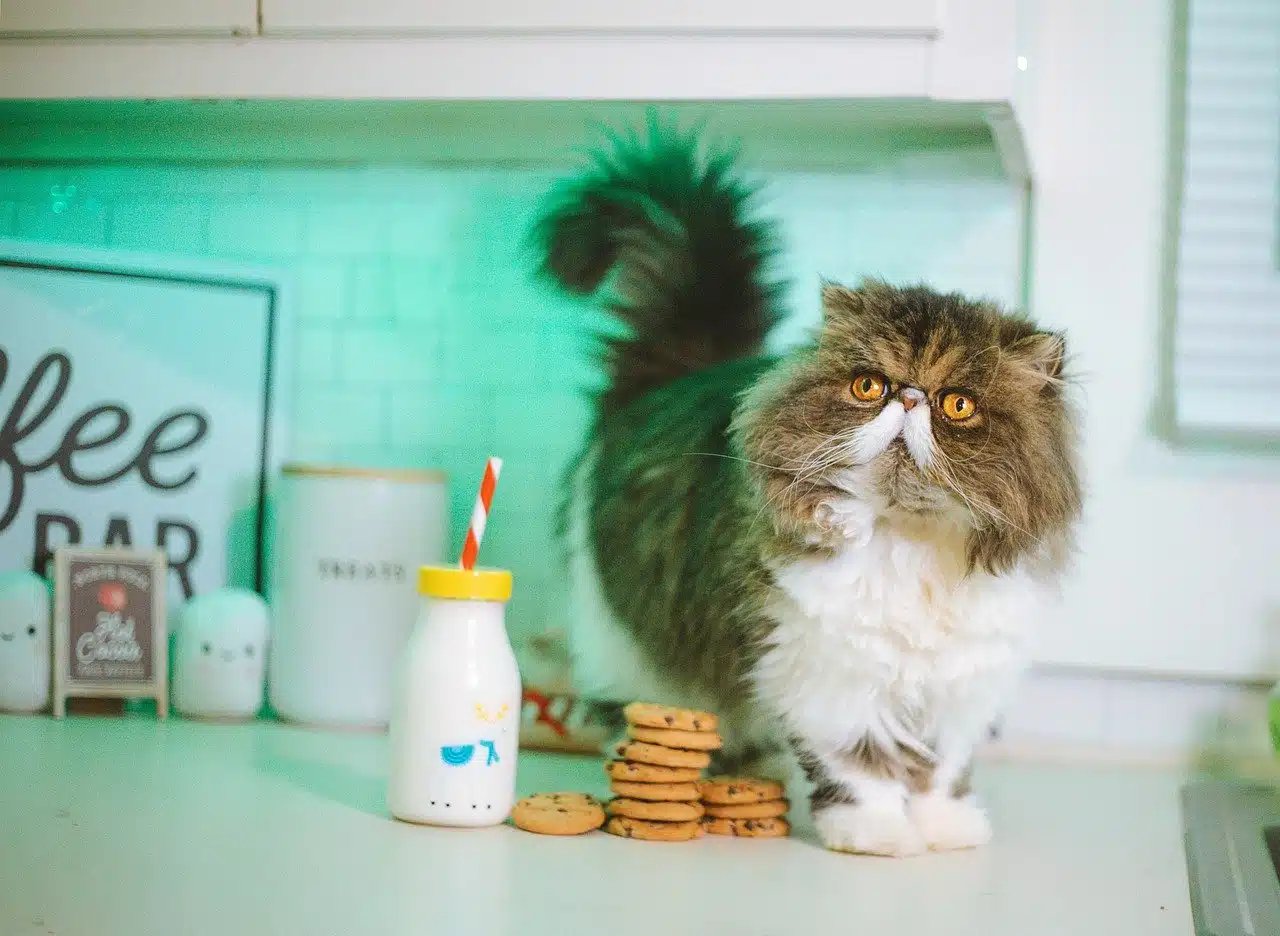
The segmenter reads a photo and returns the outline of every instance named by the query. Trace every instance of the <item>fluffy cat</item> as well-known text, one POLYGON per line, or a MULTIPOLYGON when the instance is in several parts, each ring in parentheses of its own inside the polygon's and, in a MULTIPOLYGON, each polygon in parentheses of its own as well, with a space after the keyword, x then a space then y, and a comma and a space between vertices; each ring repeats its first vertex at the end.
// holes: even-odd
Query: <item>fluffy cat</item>
POLYGON ((544 272, 573 294, 596 294, 625 329, 602 340, 609 384, 599 397, 595 424, 568 486, 564 519, 575 608, 569 635, 580 692, 599 699, 645 699, 707 708, 722 714, 727 740, 721 769, 763 769, 757 758, 788 750, 807 778, 813 823, 829 849, 898 856, 984 844, 991 828, 967 784, 971 757, 1024 663, 1027 631, 1063 569, 1081 502, 1072 414, 1064 392, 1064 339, 988 302, 870 280, 852 289, 828 283, 822 290, 823 323, 811 343, 778 357, 764 354, 764 340, 781 315, 779 285, 765 273, 774 251, 771 227, 749 216, 750 189, 735 177, 731 156, 701 153, 696 139, 651 125, 649 139, 619 139, 590 172, 565 184, 537 230, 544 272))

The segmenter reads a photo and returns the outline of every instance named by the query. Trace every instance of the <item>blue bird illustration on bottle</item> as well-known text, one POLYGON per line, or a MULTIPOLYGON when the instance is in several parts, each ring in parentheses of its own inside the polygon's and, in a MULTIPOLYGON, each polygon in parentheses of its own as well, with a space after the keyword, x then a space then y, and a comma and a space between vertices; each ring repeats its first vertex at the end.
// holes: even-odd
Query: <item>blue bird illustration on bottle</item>
MULTIPOLYGON (((452 746, 441 746, 440 753, 442 762, 449 766, 458 767, 467 766, 474 758, 476 745, 471 744, 452 746)), ((486 750, 486 757, 484 766, 488 767, 500 762, 500 758, 496 750, 496 742, 491 740, 479 740, 478 745, 486 750)))
POLYGON ((474 745, 467 744, 458 746, 442 746, 440 752, 443 763, 450 766, 464 766, 472 760, 475 749, 474 745))

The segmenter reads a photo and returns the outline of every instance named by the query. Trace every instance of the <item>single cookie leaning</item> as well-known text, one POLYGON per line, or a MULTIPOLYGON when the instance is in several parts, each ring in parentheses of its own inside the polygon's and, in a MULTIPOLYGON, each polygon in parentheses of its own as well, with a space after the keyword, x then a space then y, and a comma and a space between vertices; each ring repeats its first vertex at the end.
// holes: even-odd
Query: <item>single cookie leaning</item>
POLYGON ((732 804, 753 803, 781 799, 784 794, 784 787, 774 780, 731 777, 711 777, 700 782, 701 797, 704 802, 710 804, 732 804))
POLYGON ((649 801, 666 801, 697 802, 699 798, 697 785, 693 783, 642 783, 616 780, 612 780, 610 785, 614 793, 625 798, 649 801))
POLYGON ((702 820, 703 830, 709 834, 743 837, 786 837, 789 833, 790 827, 787 821, 781 817, 736 819, 728 818, 707 817, 702 820))
POLYGON ((622 816, 635 819, 672 822, 696 820, 703 816, 704 810, 700 803, 692 802, 661 802, 647 801, 628 798, 618 798, 606 803, 606 812, 611 816, 622 816))
POLYGON ((710 713, 643 702, 633 702, 623 709, 625 718, 630 724, 658 728, 676 729, 694 731, 714 731, 718 726, 718 717, 710 713))
POLYGON ((674 729, 656 728, 634 725, 628 725, 628 736, 638 741, 676 749, 700 751, 709 751, 719 749, 723 743, 720 735, 713 731, 691 731, 674 729))
POLYGON ((706 815, 717 818, 742 819, 752 819, 776 817, 786 815, 789 803, 785 800, 773 800, 754 803, 742 803, 723 805, 707 804, 705 808, 706 815))
POLYGON ((686 841, 698 838, 703 834, 702 824, 698 821, 676 822, 649 821, 620 816, 614 816, 609 819, 604 828, 607 833, 623 837, 651 841, 686 841))
POLYGON ((599 801, 586 794, 570 792, 537 794, 518 800, 512 811, 511 818, 514 825, 524 830, 540 834, 557 835, 579 835, 601 827, 605 820, 605 813, 599 801))
POLYGON ((616 750, 617 756, 628 761, 660 766, 693 768, 700 770, 710 765, 711 755, 704 751, 670 749, 654 744, 634 741, 618 745, 616 750))
POLYGON ((701 773, 699 769, 690 767, 670 767, 616 760, 605 763, 605 771, 610 778, 634 782, 665 783, 698 781, 701 773))

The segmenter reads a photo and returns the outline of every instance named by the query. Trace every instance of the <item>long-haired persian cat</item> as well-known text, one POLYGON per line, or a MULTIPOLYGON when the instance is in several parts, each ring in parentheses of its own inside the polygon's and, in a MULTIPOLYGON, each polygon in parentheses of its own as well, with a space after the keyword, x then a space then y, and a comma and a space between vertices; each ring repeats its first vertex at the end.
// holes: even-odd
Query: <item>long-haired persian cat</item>
POLYGON ((566 519, 575 607, 570 646, 581 692, 598 699, 646 699, 708 708, 721 714, 733 767, 756 755, 789 750, 807 777, 814 826, 831 849, 898 856, 984 844, 991 826, 969 790, 970 759, 1024 663, 1027 631, 1063 568, 1081 503, 1072 415, 1064 394, 1064 339, 988 302, 876 281, 822 289, 823 322, 811 344, 777 357, 764 354, 765 337, 781 315, 779 285, 768 278, 772 229, 748 214, 750 195, 725 154, 702 154, 695 138, 653 126, 648 139, 623 138, 588 173, 567 183, 538 229, 544 272, 574 294, 599 293, 624 332, 604 339, 608 385, 567 495, 566 519))

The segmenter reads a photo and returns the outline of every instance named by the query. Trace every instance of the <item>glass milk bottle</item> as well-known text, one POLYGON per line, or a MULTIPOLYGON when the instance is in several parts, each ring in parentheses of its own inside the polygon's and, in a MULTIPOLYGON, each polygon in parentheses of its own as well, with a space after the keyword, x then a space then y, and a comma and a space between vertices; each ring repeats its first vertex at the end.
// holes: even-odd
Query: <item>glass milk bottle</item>
POLYGON ((419 570, 418 589, 422 606, 407 645, 395 695, 390 726, 389 810, 396 818, 412 822, 453 826, 497 825, 506 819, 514 803, 521 692, 519 671, 505 628, 505 605, 512 591, 512 574, 504 570, 425 566, 419 570))

